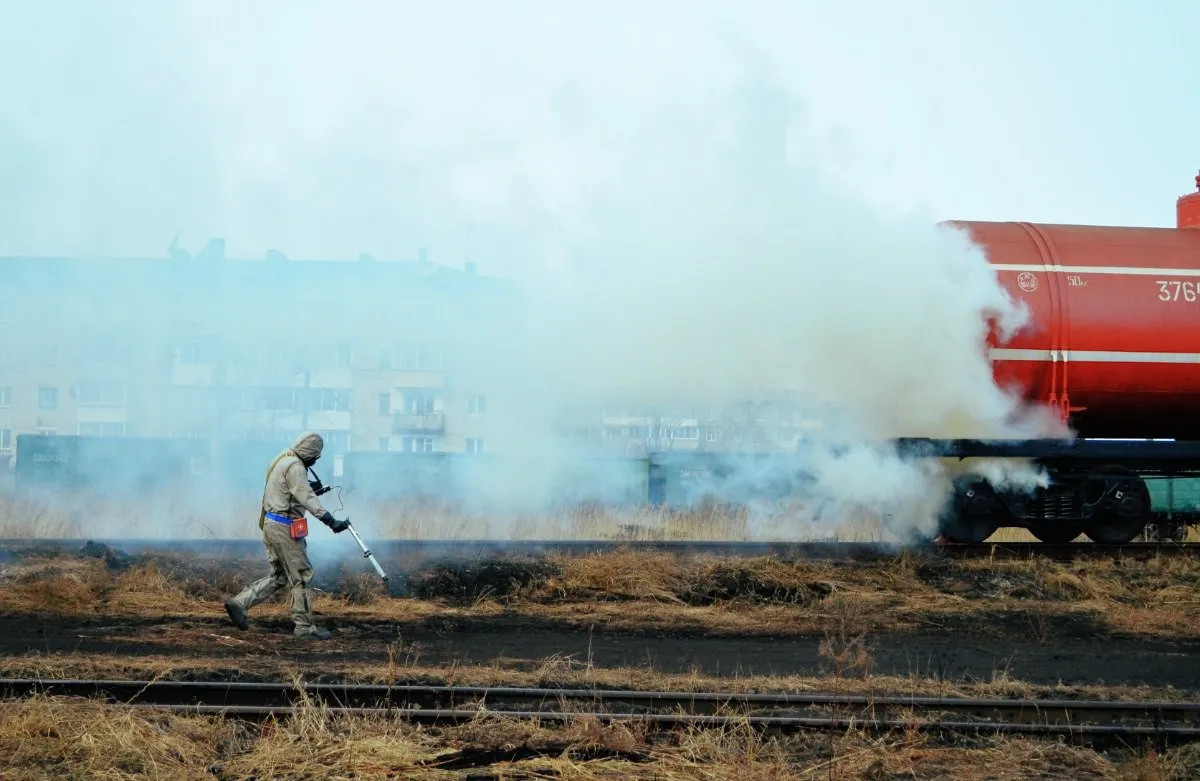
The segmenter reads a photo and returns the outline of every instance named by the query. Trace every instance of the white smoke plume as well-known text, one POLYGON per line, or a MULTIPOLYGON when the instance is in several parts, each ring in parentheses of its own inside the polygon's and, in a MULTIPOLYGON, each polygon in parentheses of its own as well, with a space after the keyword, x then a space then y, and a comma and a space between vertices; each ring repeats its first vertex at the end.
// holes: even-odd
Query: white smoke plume
MULTIPOLYGON (((945 495, 946 471, 903 461, 877 443, 893 436, 1000 437, 1061 433, 994 384, 983 347, 991 319, 1004 334, 1024 325, 1026 315, 998 285, 980 250, 923 215, 886 216, 829 183, 821 165, 825 147, 805 123, 802 94, 746 25, 734 30, 720 4, 612 8, 578 3, 444 4, 265 2, 252 6, 212 2, 9 5, 0 14, 0 72, 6 98, 0 110, 0 147, 9 173, 0 189, 0 255, 159 255, 176 230, 196 248, 211 235, 225 237, 229 256, 259 257, 277 246, 293 257, 411 257, 415 246, 428 246, 435 262, 473 261, 518 283, 526 313, 522 338, 491 343, 487 379, 506 402, 498 438, 517 459, 477 484, 495 508, 537 503, 556 479, 563 446, 550 432, 561 411, 623 399, 688 409, 718 408, 759 394, 784 391, 812 397, 829 412, 825 434, 830 440, 870 442, 839 457, 819 448, 810 463, 818 494, 835 502, 902 514, 927 531, 945 495)), ((284 303, 300 331, 346 331, 366 344, 374 313, 395 304, 368 283, 332 282, 284 303)), ((88 294, 108 308, 54 313, 44 331, 99 328, 153 302, 154 328, 169 330, 178 303, 116 278, 94 282, 88 294)), ((196 291, 203 302, 190 309, 236 346, 277 335, 279 319, 255 308, 271 299, 272 290, 196 291)), ((1033 473, 983 464, 980 473, 1021 482, 1033 473)))

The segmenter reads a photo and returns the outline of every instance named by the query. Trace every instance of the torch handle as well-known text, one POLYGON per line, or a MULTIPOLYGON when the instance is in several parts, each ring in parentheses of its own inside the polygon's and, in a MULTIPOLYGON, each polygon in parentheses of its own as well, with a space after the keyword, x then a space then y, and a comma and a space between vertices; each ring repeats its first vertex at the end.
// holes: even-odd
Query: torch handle
POLYGON ((348 528, 352 534, 363 553, 364 557, 368 559, 381 579, 386 582, 388 578, 385 572, 367 547, 362 539, 352 525, 349 525, 348 528))

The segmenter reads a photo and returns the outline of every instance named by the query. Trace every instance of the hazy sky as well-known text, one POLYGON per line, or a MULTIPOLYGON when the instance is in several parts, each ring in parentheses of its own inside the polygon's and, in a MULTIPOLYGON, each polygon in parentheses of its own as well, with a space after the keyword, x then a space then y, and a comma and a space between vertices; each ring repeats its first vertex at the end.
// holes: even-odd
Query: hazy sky
POLYGON ((1175 197, 1189 190, 1200 163, 1200 89, 1195 80, 1200 4, 1192 0, 971 0, 838 0, 834 2, 502 2, 304 1, 0 0, 0 254, 163 254, 175 231, 193 252, 210 236, 226 236, 231 254, 258 257, 273 246, 294 257, 412 256, 425 243, 433 260, 457 265, 470 254, 489 270, 486 213, 532 187, 537 202, 565 210, 604 173, 561 139, 603 125, 615 134, 636 134, 640 115, 669 95, 704 117, 706 89, 754 57, 789 89, 800 113, 791 130, 801 157, 883 209, 938 218, 997 219, 1173 226, 1175 197))
MULTIPOLYGON (((995 387, 985 352, 986 316, 1015 324, 1018 313, 979 252, 932 229, 934 221, 955 218, 1166 226, 1200 166, 1200 87, 1195 83, 1200 7, 1196 0, 831 0, 827 2, 724 0, 546 0, 402 2, 398 0, 0 0, 0 255, 164 255, 174 235, 192 252, 219 235, 232 256, 261 258, 273 247, 294 258, 412 258, 425 245, 431 260, 521 279, 533 338, 512 341, 496 386, 520 389, 502 416, 547 463, 557 460, 532 424, 575 402, 623 396, 697 406, 747 398, 763 389, 798 388, 839 406, 846 432, 876 436, 1027 436, 1012 420, 1016 402, 995 387)), ((910 465, 866 455, 829 466, 822 479, 829 495, 867 504, 907 496, 931 512, 937 505, 910 465)), ((204 310, 253 345, 279 336, 276 322, 259 332, 238 301, 214 295, 204 310)), ((371 320, 375 288, 329 294, 329 311, 303 313, 344 323, 343 310, 371 320)), ((123 312, 161 289, 130 289, 114 279, 86 290, 123 312)), ((95 308, 82 307, 67 318, 48 308, 62 332, 97 327, 95 308)), ((519 494, 550 475, 536 460, 515 459, 525 474, 509 486, 519 494)), ((363 329, 361 341, 415 337, 363 329)), ((490 411, 505 408, 488 389, 490 411)))

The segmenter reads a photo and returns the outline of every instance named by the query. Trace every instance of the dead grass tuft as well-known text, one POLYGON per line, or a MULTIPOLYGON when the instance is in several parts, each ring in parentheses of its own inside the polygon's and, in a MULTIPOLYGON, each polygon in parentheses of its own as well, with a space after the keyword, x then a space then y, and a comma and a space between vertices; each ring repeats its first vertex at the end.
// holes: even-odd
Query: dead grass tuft
POLYGON ((829 571, 812 562, 790 563, 770 558, 727 560, 698 558, 689 559, 663 554, 628 551, 559 559, 560 574, 549 581, 538 596, 549 599, 635 600, 703 606, 724 603, 768 604, 801 606, 813 604, 833 592, 836 586, 829 580, 829 571))
POLYGON ((692 604, 707 604, 742 601, 755 604, 812 605, 834 592, 834 585, 826 579, 827 573, 817 571, 812 565, 801 565, 763 558, 744 562, 717 561, 702 564, 689 574, 685 600, 692 604))
POLYGON ((1075 573, 1060 571, 1045 574, 1041 579, 1042 592, 1054 598, 1070 600, 1079 599, 1092 599, 1098 596, 1097 591, 1089 581, 1075 573))
POLYGON ((468 724, 449 728, 421 727, 385 717, 337 715, 310 703, 295 714, 251 727, 213 717, 176 715, 145 709, 126 709, 90 701, 40 697, 7 703, 0 711, 0 776, 21 781, 48 779, 314 779, 337 778, 374 779, 563 779, 574 781, 609 779, 751 781, 786 778, 873 781, 895 777, 968 780, 1033 778, 1110 779, 1114 781, 1180 781, 1196 777, 1200 764, 1200 748, 1189 746, 1160 753, 1134 750, 1103 753, 1052 741, 970 737, 938 739, 910 730, 877 737, 853 729, 842 733, 803 733, 777 739, 735 722, 723 728, 690 727, 670 733, 654 733, 634 721, 605 726, 585 716, 559 727, 483 714, 468 724))
POLYGON ((111 582, 111 576, 101 561, 57 557, 50 559, 29 561, 9 576, 9 583, 0 585, 0 611, 22 613, 43 611, 72 613, 85 610, 93 605, 111 582))
POLYGON ((131 568, 117 577, 106 595, 106 608, 113 612, 132 612, 136 613, 156 611, 169 613, 178 612, 190 606, 197 607, 195 601, 189 598, 182 587, 161 571, 155 562, 151 561, 131 568))
POLYGON ((387 588, 374 573, 352 572, 344 565, 339 570, 337 578, 337 589, 346 604, 362 606, 372 605, 378 600, 387 596, 387 588))
POLYGON ((231 722, 161 713, 145 713, 108 707, 96 701, 63 698, 39 697, 6 702, 0 713, 0 776, 10 779, 77 779, 132 778, 212 779, 205 768, 219 756, 221 746, 236 745, 236 731, 231 722))
POLYGON ((393 778, 402 771, 406 777, 418 769, 419 764, 436 756, 433 739, 407 723, 368 717, 333 715, 323 708, 310 704, 295 716, 267 723, 251 748, 222 762, 219 771, 223 778, 393 778))
POLYGON ((559 573, 559 568, 554 562, 534 559, 493 559, 478 561, 473 560, 437 562, 418 572, 410 573, 412 595, 427 599, 445 599, 452 602, 472 604, 485 599, 509 600, 530 595, 548 583, 553 576, 559 573))
POLYGON ((686 575, 683 562, 678 557, 662 554, 623 551, 560 560, 561 574, 547 583, 548 594, 565 599, 607 599, 681 602, 678 593, 686 588, 686 575))
POLYGON ((44 562, 37 562, 21 570, 6 587, 0 589, 0 610, 16 614, 79 613, 122 613, 131 614, 184 612, 199 609, 202 605, 189 597, 182 587, 152 561, 133 566, 117 574, 107 568, 102 560, 61 557, 44 562))

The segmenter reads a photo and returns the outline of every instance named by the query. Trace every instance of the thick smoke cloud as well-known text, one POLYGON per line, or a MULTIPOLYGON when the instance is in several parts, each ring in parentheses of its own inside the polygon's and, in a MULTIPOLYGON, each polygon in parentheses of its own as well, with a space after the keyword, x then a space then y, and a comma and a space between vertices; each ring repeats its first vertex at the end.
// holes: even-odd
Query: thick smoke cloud
MULTIPOLYGON (((458 265, 468 258, 518 283, 527 312, 523 339, 493 351, 487 379, 509 403, 502 432, 516 464, 482 482, 497 512, 519 512, 545 495, 565 447, 551 433, 561 411, 620 400, 690 409, 719 408, 759 394, 785 392, 812 397, 829 413, 825 435, 832 441, 877 441, 891 436, 1018 436, 1054 431, 993 383, 983 346, 991 320, 1003 334, 1023 326, 1026 316, 999 287, 978 248, 920 215, 884 216, 828 183, 793 80, 713 3, 646 7, 550 3, 427 5, 375 2, 346 4, 263 1, 250 6, 213 2, 8 5, 0 15, 0 62, 7 99, 0 113, 0 151, 7 174, 0 188, 0 254, 162 255, 177 230, 194 251, 210 236, 225 237, 229 256, 261 257, 273 247, 295 257, 412 257, 416 246, 429 246, 432 261, 458 265)), ((903 462, 880 445, 840 452, 817 448, 806 466, 817 476, 816 493, 842 507, 866 506, 927 530, 944 496, 947 474, 926 464, 903 462)), ((293 304, 308 327, 366 333, 386 294, 345 281, 293 304)), ((249 315, 259 291, 242 289, 196 309, 234 346, 270 335, 274 320, 249 315)), ((109 306, 113 323, 151 293, 114 280, 89 291, 109 306)), ((745 467, 750 483, 796 465, 745 467)), ((1037 478, 981 465, 993 477, 1037 478)), ((164 329, 175 311, 159 302, 164 329)), ((60 328, 80 326, 65 313, 60 328)))

